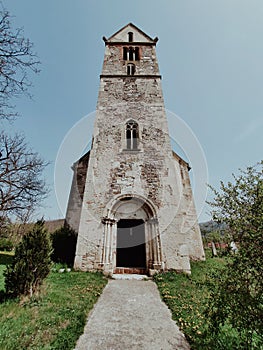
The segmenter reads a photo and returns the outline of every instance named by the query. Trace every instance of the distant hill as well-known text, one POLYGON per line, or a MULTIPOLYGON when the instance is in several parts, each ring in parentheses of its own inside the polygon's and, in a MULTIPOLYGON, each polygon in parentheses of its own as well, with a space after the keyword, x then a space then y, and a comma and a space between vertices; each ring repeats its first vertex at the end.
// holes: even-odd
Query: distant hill
POLYGON ((224 224, 219 224, 212 220, 202 223, 199 224, 199 225, 201 232, 202 235, 204 235, 211 232, 218 230, 223 231, 226 229, 226 225, 224 224))
MULTIPOLYGON (((12 224, 12 231, 13 235, 17 235, 19 236, 23 235, 31 230, 32 230, 34 223, 32 222, 28 223, 24 223, 26 224, 20 223, 22 224, 16 223, 12 224)), ((52 233, 56 230, 64 226, 65 219, 58 219, 56 220, 51 220, 45 221, 45 227, 48 231, 48 232, 52 233)))

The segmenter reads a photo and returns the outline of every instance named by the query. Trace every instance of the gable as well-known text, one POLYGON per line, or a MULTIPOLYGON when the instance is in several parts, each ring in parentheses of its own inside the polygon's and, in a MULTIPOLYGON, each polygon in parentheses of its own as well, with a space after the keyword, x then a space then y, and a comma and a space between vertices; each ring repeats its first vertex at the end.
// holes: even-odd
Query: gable
POLYGON ((133 33, 133 42, 140 43, 138 42, 147 43, 156 43, 158 39, 157 38, 153 39, 133 24, 129 23, 114 34, 109 38, 108 39, 104 38, 105 41, 109 43, 120 42, 128 42, 128 33, 133 33))

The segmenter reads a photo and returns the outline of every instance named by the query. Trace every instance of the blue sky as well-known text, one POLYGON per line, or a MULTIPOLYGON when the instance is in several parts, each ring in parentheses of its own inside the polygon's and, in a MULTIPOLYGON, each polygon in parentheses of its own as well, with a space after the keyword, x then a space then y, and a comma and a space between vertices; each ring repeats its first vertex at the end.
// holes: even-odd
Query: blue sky
MULTIPOLYGON (((44 174, 51 187, 51 193, 41 213, 48 219, 63 217, 71 180, 71 171, 67 163, 64 170, 65 178, 60 185, 64 193, 65 203, 58 207, 54 190, 54 166, 59 148, 65 136, 75 123, 95 110, 104 52, 103 36, 109 37, 127 23, 132 22, 153 37, 158 36, 157 52, 160 68, 166 108, 180 116, 188 125, 196 136, 203 149, 208 167, 209 183, 218 188, 220 180, 226 181, 231 180, 231 174, 262 159, 263 99, 263 0, 135 0, 131 2, 115 0, 47 0, 43 1, 29 0, 10 0, 2 2, 14 17, 13 22, 15 27, 24 27, 25 34, 34 44, 42 64, 39 76, 32 77, 34 86, 31 91, 34 96, 33 100, 21 98, 15 102, 21 116, 13 125, 3 124, 6 129, 23 131, 30 145, 51 163, 44 174)), ((205 207, 199 221, 209 220, 205 207)))

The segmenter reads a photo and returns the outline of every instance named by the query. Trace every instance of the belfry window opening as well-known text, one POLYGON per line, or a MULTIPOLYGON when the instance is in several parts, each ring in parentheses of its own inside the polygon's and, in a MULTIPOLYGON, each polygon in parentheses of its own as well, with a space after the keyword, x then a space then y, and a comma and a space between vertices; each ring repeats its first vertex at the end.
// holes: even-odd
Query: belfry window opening
POLYGON ((134 52, 136 62, 138 59, 139 61, 139 47, 135 47, 134 52))
POLYGON ((138 124, 134 121, 130 120, 132 121, 128 121, 126 125, 126 143, 127 149, 132 150, 137 150, 138 148, 138 124))
POLYGON ((131 61, 135 60, 135 57, 133 48, 129 48, 129 55, 128 59, 131 61))
POLYGON ((123 60, 127 60, 128 56, 128 49, 129 48, 125 47, 123 49, 123 60))
POLYGON ((134 61, 139 61, 140 57, 139 52, 139 47, 123 47, 123 60, 134 61))

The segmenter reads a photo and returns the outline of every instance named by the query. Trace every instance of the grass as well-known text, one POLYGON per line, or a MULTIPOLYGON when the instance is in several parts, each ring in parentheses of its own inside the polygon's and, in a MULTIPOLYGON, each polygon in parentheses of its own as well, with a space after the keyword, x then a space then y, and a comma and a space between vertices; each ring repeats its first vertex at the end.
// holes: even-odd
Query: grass
MULTIPOLYGON (((29 300, 9 300, 3 301, 0 305, 0 350, 40 349, 46 350, 50 349, 55 350, 62 350, 73 349, 78 338, 82 334, 88 313, 93 307, 106 284, 107 280, 99 273, 91 273, 75 272, 63 273, 51 272, 44 285, 40 296, 29 300)), ((4 263, 10 262, 10 256, 7 254, 0 253, 0 289, 3 288, 3 279, 2 274, 4 263)))
MULTIPOLYGON (((18 301, 7 301, 0 304, 0 350, 39 349, 73 349, 77 339, 82 333, 87 316, 107 282, 100 274, 76 272, 66 273, 61 273, 52 272, 46 280, 43 291, 40 297, 30 301, 28 300, 22 303, 18 301)), ((154 277, 163 299, 171 310, 173 317, 190 342, 192 349, 205 349, 203 335, 206 330, 206 325, 204 312, 208 305, 209 289, 208 284, 211 274, 224 266, 225 259, 215 258, 210 258, 205 262, 197 262, 192 264, 192 276, 171 272, 154 277)), ((4 280, 2 274, 5 264, 10 263, 12 258, 12 253, 0 252, 0 291, 4 286, 4 280)))
MULTIPOLYGON (((72 272, 66 273, 51 272, 45 282, 41 295, 31 300, 7 300, 0 303, 0 350, 7 350, 38 349, 45 350, 62 350, 73 349, 77 340, 83 331, 87 316, 108 281, 101 274, 95 273, 72 272)), ((206 262, 196 262, 192 264, 192 276, 172 272, 156 275, 154 279, 165 302, 171 310, 173 318, 177 323, 189 342, 192 350, 236 350, 240 349, 239 340, 236 332, 226 325, 223 329, 216 345, 211 348, 207 326, 206 311, 209 304, 210 293, 213 281, 212 275, 224 268, 226 260, 222 258, 207 258, 206 262)), ((12 253, 0 252, 0 293, 4 286, 4 281, 2 273, 6 264, 11 263, 12 253)))
MULTIPOLYGON (((224 267, 226 261, 222 258, 209 258, 204 262, 196 262, 192 263, 192 273, 190 276, 185 274, 178 274, 175 272, 169 272, 164 274, 156 275, 155 279, 161 295, 164 301, 171 310, 173 318, 188 340, 193 350, 197 350, 212 349, 206 344, 209 341, 207 333, 207 322, 205 312, 208 307, 211 283, 211 277, 214 272, 219 271, 224 267)), ((228 346, 224 347, 223 345, 222 349, 236 349, 233 345, 236 340, 236 334, 230 334, 230 330, 226 330, 226 334, 229 331, 228 339, 223 340, 223 342, 229 342, 228 346)), ((222 348, 218 346, 217 350, 222 348)))

